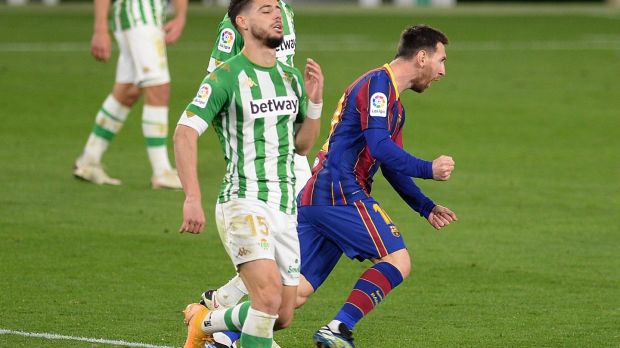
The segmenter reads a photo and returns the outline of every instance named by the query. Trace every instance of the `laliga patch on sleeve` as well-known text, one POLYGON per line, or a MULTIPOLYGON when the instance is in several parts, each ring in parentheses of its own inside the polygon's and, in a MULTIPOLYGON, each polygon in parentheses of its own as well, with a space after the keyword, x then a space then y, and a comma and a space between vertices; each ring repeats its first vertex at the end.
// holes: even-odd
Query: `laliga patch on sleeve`
POLYGON ((208 84, 205 84, 201 85, 199 90, 196 96, 193 100, 191 104, 192 104, 198 107, 203 108, 207 105, 208 100, 212 91, 212 87, 208 84))
POLYGON ((218 50, 219 50, 226 53, 230 53, 232 50, 234 43, 235 37, 235 33, 232 29, 226 28, 221 33, 218 45, 218 50))
POLYGON ((385 94, 380 92, 377 92, 372 95, 370 99, 370 113, 369 111, 370 116, 387 117, 387 110, 388 100, 385 94))

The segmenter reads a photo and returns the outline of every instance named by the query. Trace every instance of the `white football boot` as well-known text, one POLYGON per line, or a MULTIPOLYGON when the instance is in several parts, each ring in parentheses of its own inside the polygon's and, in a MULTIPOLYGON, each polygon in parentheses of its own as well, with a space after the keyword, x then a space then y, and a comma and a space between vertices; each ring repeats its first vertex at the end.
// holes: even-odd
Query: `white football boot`
POLYGON ((110 177, 104 170, 101 163, 91 163, 85 162, 81 164, 79 160, 75 162, 73 173, 75 177, 80 179, 100 185, 106 184, 107 185, 120 185, 121 181, 118 179, 110 177))
POLYGON ((162 174, 158 176, 152 176, 151 181, 152 187, 155 189, 168 189, 179 190, 183 188, 176 169, 172 169, 166 171, 162 174))

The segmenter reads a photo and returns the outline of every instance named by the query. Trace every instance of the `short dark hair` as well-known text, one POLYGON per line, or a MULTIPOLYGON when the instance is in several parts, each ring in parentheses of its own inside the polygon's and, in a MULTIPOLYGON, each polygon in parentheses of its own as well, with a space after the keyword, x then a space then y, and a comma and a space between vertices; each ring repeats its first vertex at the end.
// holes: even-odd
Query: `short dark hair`
POLYGON ((237 29, 236 18, 252 1, 253 0, 231 0, 229 4, 228 10, 227 14, 232 23, 237 29))
POLYGON ((421 50, 427 50, 431 52, 434 52, 438 43, 440 42, 445 45, 449 44, 447 36, 440 31, 427 25, 422 24, 409 27, 404 30, 401 35, 395 58, 401 57, 406 58, 410 58, 416 55, 421 50))

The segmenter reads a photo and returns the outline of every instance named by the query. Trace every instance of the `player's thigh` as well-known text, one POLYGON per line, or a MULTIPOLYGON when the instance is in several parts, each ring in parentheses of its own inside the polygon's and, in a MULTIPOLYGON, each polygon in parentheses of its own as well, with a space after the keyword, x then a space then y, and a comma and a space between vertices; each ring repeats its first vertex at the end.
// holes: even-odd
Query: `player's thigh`
MULTIPOLYGON (((316 219, 320 219, 322 209, 313 209, 313 207, 303 206, 298 209, 298 215, 297 219, 298 223, 297 230, 300 245, 301 261, 301 273, 305 279, 305 283, 300 283, 301 296, 309 296, 320 287, 327 278, 336 265, 343 252, 341 248, 335 243, 324 235, 324 231, 309 221, 316 219)), ((304 303, 297 303, 300 306, 304 303)))
POLYGON ((325 207, 314 223, 327 232, 327 236, 342 249, 348 257, 361 260, 382 258, 394 252, 406 248, 400 232, 388 215, 374 199, 370 197, 352 203, 348 205, 325 207))
POLYGON ((272 230, 276 229, 273 222, 270 218, 272 213, 269 207, 263 202, 250 199, 233 199, 224 203, 218 203, 216 206, 216 221, 221 240, 222 240, 228 253, 236 266, 251 261, 261 259, 266 259, 275 260, 275 251, 272 230))
POLYGON ((279 210, 274 212, 268 220, 273 228, 271 233, 274 250, 275 260, 278 265, 282 279, 282 284, 295 287, 299 284, 300 269, 301 263, 299 240, 297 230, 297 214, 287 214, 279 210))
POLYGON ((116 73, 115 82, 120 85, 135 84, 137 79, 136 68, 134 64, 128 39, 124 31, 116 31, 114 35, 118 45, 119 53, 116 69, 116 73))
POLYGON ((215 208, 215 218, 216 228, 221 241, 228 255, 233 260, 228 241, 226 223, 225 210, 224 205, 220 203, 216 203, 215 208))
POLYGON ((130 51, 136 74, 136 79, 135 83, 141 87, 155 86, 170 83, 165 41, 165 34, 162 28, 151 26, 140 26, 123 31, 130 51))

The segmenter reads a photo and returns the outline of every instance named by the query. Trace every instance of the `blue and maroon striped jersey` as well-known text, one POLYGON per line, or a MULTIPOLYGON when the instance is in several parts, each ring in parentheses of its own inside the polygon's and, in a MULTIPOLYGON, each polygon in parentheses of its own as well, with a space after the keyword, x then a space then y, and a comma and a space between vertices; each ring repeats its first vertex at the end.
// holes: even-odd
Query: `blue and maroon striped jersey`
POLYGON ((400 101, 399 94, 390 66, 386 64, 381 67, 370 71, 363 75, 347 88, 340 100, 332 120, 330 135, 317 157, 317 162, 313 169, 313 175, 306 185, 300 198, 300 205, 345 205, 370 195, 374 175, 380 167, 388 180, 401 196, 417 211, 432 209, 434 205, 417 187, 409 177, 432 178, 432 163, 415 158, 402 149, 402 130, 405 120, 405 111, 400 101))

